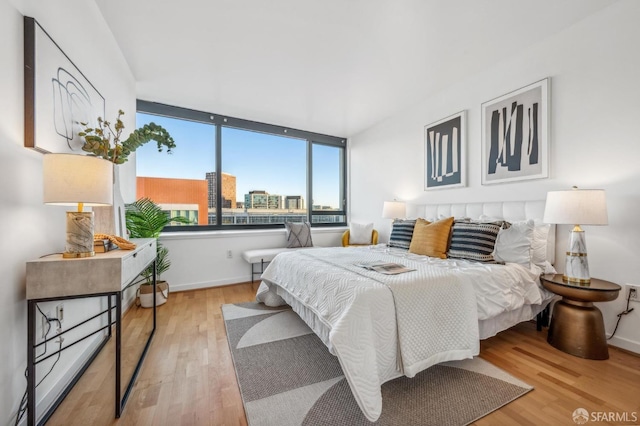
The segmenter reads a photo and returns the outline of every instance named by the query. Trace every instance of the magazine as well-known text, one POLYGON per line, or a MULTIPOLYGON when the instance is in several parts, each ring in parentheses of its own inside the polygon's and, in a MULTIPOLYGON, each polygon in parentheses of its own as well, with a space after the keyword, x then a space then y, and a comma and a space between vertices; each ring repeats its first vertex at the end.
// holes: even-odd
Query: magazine
POLYGON ((384 274, 391 275, 414 271, 415 269, 408 268, 402 264, 394 263, 387 263, 379 261, 377 262, 372 262, 356 263, 355 266, 361 267, 370 270, 378 272, 384 274))

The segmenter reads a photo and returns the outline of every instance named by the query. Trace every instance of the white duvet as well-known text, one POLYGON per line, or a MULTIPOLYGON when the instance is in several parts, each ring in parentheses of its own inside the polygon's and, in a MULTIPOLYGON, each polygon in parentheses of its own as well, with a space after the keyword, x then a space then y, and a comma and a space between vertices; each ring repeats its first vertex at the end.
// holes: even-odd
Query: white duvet
POLYGON ((310 310, 314 315, 300 315, 322 339, 332 353, 337 356, 357 402, 367 418, 373 422, 380 416, 382 407, 381 384, 403 374, 410 377, 427 368, 440 362, 470 358, 479 353, 478 321, 519 308, 524 304, 541 304, 545 296, 537 282, 539 270, 529 270, 517 264, 490 265, 458 260, 438 259, 410 254, 404 251, 375 246, 370 248, 322 248, 289 252, 278 255, 265 270, 257 296, 258 301, 272 305, 288 303, 298 310, 310 310), (375 261, 400 263, 416 271, 393 275, 386 275, 359 267, 354 264, 375 261))

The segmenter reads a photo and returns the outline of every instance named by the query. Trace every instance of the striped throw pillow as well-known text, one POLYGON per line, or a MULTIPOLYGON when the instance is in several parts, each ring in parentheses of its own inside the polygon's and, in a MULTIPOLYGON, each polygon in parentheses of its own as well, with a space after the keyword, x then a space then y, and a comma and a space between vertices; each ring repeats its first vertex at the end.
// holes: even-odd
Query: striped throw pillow
POLYGON ((388 246, 391 247, 401 248, 407 250, 408 250, 410 245, 416 221, 417 220, 398 220, 393 221, 392 231, 390 237, 388 246))
POLYGON ((449 258, 463 259, 491 263, 496 263, 493 255, 496 239, 501 227, 499 224, 490 223, 456 222, 453 226, 452 236, 448 253, 449 258))

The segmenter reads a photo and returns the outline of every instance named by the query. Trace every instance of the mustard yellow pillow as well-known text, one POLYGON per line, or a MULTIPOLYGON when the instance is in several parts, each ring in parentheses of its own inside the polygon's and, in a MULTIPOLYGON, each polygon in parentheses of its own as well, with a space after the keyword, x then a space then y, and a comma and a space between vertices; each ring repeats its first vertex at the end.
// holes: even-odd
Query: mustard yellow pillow
POLYGON ((446 254, 448 246, 450 231, 455 218, 451 217, 431 223, 423 219, 417 219, 409 249, 411 253, 446 259, 446 254))

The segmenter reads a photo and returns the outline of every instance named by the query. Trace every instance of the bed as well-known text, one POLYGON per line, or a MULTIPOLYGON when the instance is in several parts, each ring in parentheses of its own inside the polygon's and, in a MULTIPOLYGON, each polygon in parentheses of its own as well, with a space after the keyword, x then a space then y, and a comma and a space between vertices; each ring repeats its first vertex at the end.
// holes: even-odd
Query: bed
MULTIPOLYGON (((459 259, 439 259, 413 254, 401 249, 379 245, 363 248, 320 248, 284 253, 276 257, 265 271, 256 300, 272 306, 288 303, 323 341, 331 353, 337 356, 357 402, 367 418, 373 422, 380 416, 382 407, 381 384, 403 375, 410 377, 431 366, 441 362, 470 358, 479 354, 479 340, 490 337, 520 322, 533 319, 554 297, 540 286, 539 275, 551 265, 526 267, 515 263, 489 264, 459 259), (358 266, 370 262, 400 263, 414 271, 395 275, 387 275, 358 266)), ((540 219, 544 210, 544 201, 477 203, 418 206, 414 215, 427 218, 452 217, 478 219, 503 219, 511 222, 540 219)), ((543 248, 547 259, 554 258, 555 232, 552 228, 543 248)))

